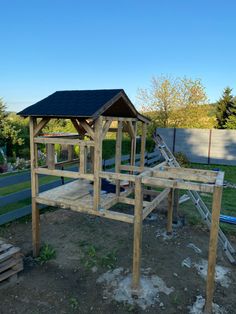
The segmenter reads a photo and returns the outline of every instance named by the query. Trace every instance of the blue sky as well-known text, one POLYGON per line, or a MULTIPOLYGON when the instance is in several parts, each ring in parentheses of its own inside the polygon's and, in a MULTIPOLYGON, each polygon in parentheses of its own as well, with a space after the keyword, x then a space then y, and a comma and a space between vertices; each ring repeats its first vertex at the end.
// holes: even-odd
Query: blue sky
POLYGON ((144 1, 134 0, 107 1, 103 0, 90 1, 70 0, 14 0, 8 1, 0 0, 0 8, 1 12, 0 25, 0 95, 6 103, 9 110, 18 111, 57 90, 78 89, 124 88, 131 100, 136 103, 137 88, 145 88, 149 86, 151 77, 166 74, 176 76, 185 76, 193 78, 201 78, 211 101, 215 101, 221 94, 224 87, 228 85, 233 88, 236 96, 236 20, 235 16, 236 8, 236 1, 187 0, 157 1, 148 0, 144 1))

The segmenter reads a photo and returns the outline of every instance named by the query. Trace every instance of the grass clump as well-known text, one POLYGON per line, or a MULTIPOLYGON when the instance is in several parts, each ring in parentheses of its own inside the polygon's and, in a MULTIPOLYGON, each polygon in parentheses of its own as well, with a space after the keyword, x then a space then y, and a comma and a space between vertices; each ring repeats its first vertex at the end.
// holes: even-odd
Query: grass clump
POLYGON ((69 303, 72 310, 78 310, 79 306, 79 302, 78 301, 75 297, 71 297, 69 300, 69 303))
POLYGON ((36 260, 42 265, 51 260, 56 258, 56 250, 49 244, 44 244, 40 250, 40 252, 39 256, 36 260))
POLYGON ((103 254, 102 253, 99 249, 99 248, 94 246, 94 245, 89 244, 81 243, 81 247, 84 255, 82 259, 82 262, 86 269, 92 269, 95 265, 96 267, 100 266, 104 268, 110 269, 114 269, 115 268, 115 264, 117 259, 115 250, 113 250, 107 253, 103 254))

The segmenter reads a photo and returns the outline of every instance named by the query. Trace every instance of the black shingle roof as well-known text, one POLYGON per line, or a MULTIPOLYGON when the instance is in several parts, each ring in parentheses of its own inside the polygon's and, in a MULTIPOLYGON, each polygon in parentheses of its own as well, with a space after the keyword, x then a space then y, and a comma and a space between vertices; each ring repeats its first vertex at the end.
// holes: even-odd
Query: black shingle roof
POLYGON ((138 113, 126 94, 123 89, 108 89, 104 90, 82 90, 62 91, 58 91, 52 94, 38 102, 26 108, 17 114, 25 117, 30 116, 39 117, 62 118, 73 118, 71 117, 80 118, 91 118, 95 119, 101 115, 119 117, 127 117, 136 118, 144 122, 149 122, 150 120, 138 113))
POLYGON ((72 117, 72 116, 79 117, 91 117, 100 109, 120 92, 124 93, 123 89, 108 89, 106 90, 82 90, 62 91, 58 91, 52 94, 38 102, 30 106, 18 113, 19 115, 24 116, 39 116, 72 117))

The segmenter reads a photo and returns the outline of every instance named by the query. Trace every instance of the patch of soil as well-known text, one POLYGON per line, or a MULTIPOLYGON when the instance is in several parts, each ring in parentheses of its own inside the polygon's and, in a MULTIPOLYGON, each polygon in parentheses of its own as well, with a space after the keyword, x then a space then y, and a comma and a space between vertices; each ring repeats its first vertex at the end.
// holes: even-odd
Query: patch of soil
MULTIPOLYGON (((158 214, 157 221, 151 221, 143 224, 143 236, 142 267, 144 272, 148 271, 149 276, 156 276, 165 282, 166 286, 174 289, 169 295, 159 291, 158 301, 144 309, 135 304, 119 302, 106 294, 106 283, 97 280, 111 268, 123 268, 128 277, 131 272, 132 263, 133 225, 97 217, 93 217, 70 211, 59 209, 58 210, 41 215, 41 235, 42 243, 50 244, 56 251, 56 258, 41 265, 31 258, 31 223, 12 223, 5 231, 3 236, 10 242, 19 246, 26 257, 24 270, 20 273, 18 283, 10 287, 0 288, 0 313, 22 313, 26 314, 43 313, 116 313, 120 314, 129 313, 189 313, 189 307, 196 301, 196 297, 200 295, 205 296, 205 280, 194 265, 201 265, 202 260, 207 260, 208 250, 209 232, 205 229, 189 226, 177 229, 172 237, 165 237, 166 216, 158 214), (182 266, 182 262, 188 257, 191 262, 190 267, 182 266), (189 242, 201 249, 200 253, 193 249, 189 242)), ((235 295, 236 277, 235 266, 230 265, 224 256, 220 248, 218 254, 217 264, 228 269, 229 287, 223 286, 217 281, 215 291, 214 302, 224 308, 227 313, 236 313, 236 302, 235 295)))

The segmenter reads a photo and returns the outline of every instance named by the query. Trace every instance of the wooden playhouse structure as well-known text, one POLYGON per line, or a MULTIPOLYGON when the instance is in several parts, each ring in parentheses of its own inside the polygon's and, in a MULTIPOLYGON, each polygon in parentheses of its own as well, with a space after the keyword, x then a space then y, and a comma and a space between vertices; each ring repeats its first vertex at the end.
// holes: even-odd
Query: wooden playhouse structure
POLYGON ((70 209, 76 211, 134 224, 133 249, 132 287, 134 293, 138 293, 140 280, 142 237, 142 222, 156 207, 164 198, 168 198, 167 223, 167 232, 172 232, 173 195, 175 189, 183 189, 204 192, 213 194, 212 221, 210 236, 205 313, 211 313, 214 288, 214 281, 222 190, 224 173, 219 172, 180 168, 171 168, 164 162, 151 168, 145 167, 145 153, 147 126, 149 120, 137 111, 123 90, 113 90, 63 91, 57 92, 18 113, 24 117, 29 117, 30 133, 32 204, 32 223, 33 255, 38 256, 40 248, 40 214, 38 204, 42 204, 70 209), (116 132, 115 171, 102 171, 102 144, 107 132, 116 132), (41 132, 51 119, 70 119, 78 134, 65 136, 46 136, 41 132), (74 181, 45 192, 39 193, 38 178, 40 174, 76 179, 74 181), (123 165, 121 161, 122 132, 127 132, 131 138, 131 155, 130 164, 123 165), (67 161, 56 163, 54 156, 54 144, 67 145, 69 149, 67 161), (112 180, 116 186, 116 193, 101 194, 101 178, 112 180), (141 151, 140 163, 137 167, 135 162, 137 131, 137 124, 141 124, 141 151), (39 167, 37 147, 40 143, 47 146, 47 164, 39 167), (123 203, 133 205, 133 214, 122 213, 111 209, 116 203, 123 203), (80 165, 78 171, 63 170, 59 167, 75 162, 80 165), (75 160, 71 153, 72 147, 77 145, 80 149, 79 158, 75 160), (120 183, 123 179, 129 182, 129 187, 124 191, 120 192, 120 183), (88 151, 91 157, 92 168, 87 168, 88 151), (148 201, 144 200, 144 195, 152 195, 152 200, 148 201), (155 187, 162 188, 161 192, 156 192, 155 187))

